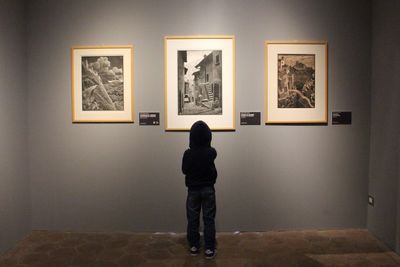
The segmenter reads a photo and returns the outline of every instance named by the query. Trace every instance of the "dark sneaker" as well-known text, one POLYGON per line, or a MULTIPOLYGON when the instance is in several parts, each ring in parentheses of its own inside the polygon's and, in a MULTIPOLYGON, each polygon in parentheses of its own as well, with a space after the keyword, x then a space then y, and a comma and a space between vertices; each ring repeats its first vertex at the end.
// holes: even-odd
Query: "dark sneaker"
POLYGON ((214 258, 216 254, 216 250, 207 249, 204 253, 205 253, 205 258, 208 259, 212 259, 214 258))
POLYGON ((190 249, 190 252, 191 256, 197 256, 198 255, 200 250, 196 246, 192 246, 190 249))

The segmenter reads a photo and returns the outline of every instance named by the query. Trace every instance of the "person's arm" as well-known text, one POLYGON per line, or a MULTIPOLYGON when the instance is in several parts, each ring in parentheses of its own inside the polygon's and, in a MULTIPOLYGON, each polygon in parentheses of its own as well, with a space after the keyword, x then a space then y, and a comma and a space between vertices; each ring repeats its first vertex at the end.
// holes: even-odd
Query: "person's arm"
POLYGON ((213 159, 215 160, 217 156, 217 152, 214 147, 213 149, 212 147, 213 159))
POLYGON ((211 169, 213 178, 216 179, 218 175, 218 174, 215 164, 214 160, 215 160, 217 156, 217 152, 213 147, 211 151, 212 156, 211 169))
POLYGON ((186 175, 189 169, 190 162, 189 157, 189 149, 185 151, 183 156, 182 163, 182 172, 186 175))

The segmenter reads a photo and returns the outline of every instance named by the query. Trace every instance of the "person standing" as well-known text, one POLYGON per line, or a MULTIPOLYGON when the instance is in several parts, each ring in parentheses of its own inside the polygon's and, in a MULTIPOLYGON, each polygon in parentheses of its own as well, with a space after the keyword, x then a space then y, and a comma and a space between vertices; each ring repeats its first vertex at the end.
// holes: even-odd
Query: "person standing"
POLYGON ((187 221, 187 238, 190 249, 190 254, 194 256, 198 255, 200 251, 200 236, 199 232, 200 218, 200 212, 202 211, 204 227, 204 254, 207 260, 215 257, 216 253, 216 232, 215 227, 216 205, 215 189, 214 187, 217 177, 217 170, 214 162, 217 156, 216 150, 211 146, 212 134, 210 129, 206 123, 202 121, 197 121, 192 126, 190 132, 189 147, 184 153, 182 161, 182 171, 185 175, 185 183, 188 189, 186 205, 187 221))

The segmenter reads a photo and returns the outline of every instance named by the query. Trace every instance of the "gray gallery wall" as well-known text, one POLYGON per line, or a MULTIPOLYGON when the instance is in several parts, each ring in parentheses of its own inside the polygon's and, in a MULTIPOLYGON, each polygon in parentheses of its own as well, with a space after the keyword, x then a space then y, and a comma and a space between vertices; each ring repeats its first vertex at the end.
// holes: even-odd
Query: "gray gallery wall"
POLYGON ((25 59, 26 55, 25 42, 25 31, 24 8, 23 1, 7 0, 0 0, 0 57, 1 61, 0 66, 0 120, 1 124, 0 137, 0 252, 4 251, 29 232, 31 227, 30 210, 30 198, 29 181, 27 171, 27 129, 26 68, 25 59))
POLYGON ((135 50, 135 111, 159 111, 164 118, 164 98, 163 37, 167 35, 236 35, 236 111, 264 111, 264 40, 326 40, 329 44, 329 111, 353 111, 353 125, 347 126, 293 126, 289 125, 245 127, 238 125, 236 132, 215 132, 213 142, 219 154, 216 162, 219 173, 216 189, 218 205, 217 227, 219 231, 321 228, 366 227, 368 182, 370 94, 370 6, 368 1, 304 0, 254 1, 234 0, 205 1, 185 0, 156 1, 90 0, 78 1, 62 0, 57 1, 37 0, 28 2, 28 80, 29 170, 31 182, 33 229, 168 231, 185 231, 185 195, 184 178, 180 171, 181 157, 188 144, 188 132, 165 132, 163 120, 160 127, 141 127, 137 124, 71 124, 71 94, 70 47, 76 45, 134 44, 135 50))
POLYGON ((372 74, 371 85, 372 91, 371 122, 370 178, 369 183, 369 193, 375 197, 375 207, 368 207, 368 228, 393 248, 400 252, 400 217, 399 206, 400 156, 400 106, 397 102, 400 98, 400 51, 399 47, 400 41, 400 0, 387 0, 385 1, 373 1, 372 48, 372 74))

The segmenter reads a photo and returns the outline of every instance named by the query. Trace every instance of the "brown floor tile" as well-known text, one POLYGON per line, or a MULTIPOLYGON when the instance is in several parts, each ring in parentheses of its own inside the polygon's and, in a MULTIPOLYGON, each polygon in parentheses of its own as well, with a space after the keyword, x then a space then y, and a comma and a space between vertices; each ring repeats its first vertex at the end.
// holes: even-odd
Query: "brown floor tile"
POLYGON ((340 266, 357 267, 400 267, 400 257, 375 238, 366 230, 353 230, 291 231, 283 231, 243 233, 221 233, 217 234, 218 252, 216 258, 212 260, 205 260, 202 250, 200 255, 193 257, 189 255, 185 234, 154 234, 132 233, 79 233, 65 232, 35 231, 19 242, 15 248, 8 251, 0 256, 0 267, 135 267, 156 266, 177 267, 300 267, 336 267, 340 266))

